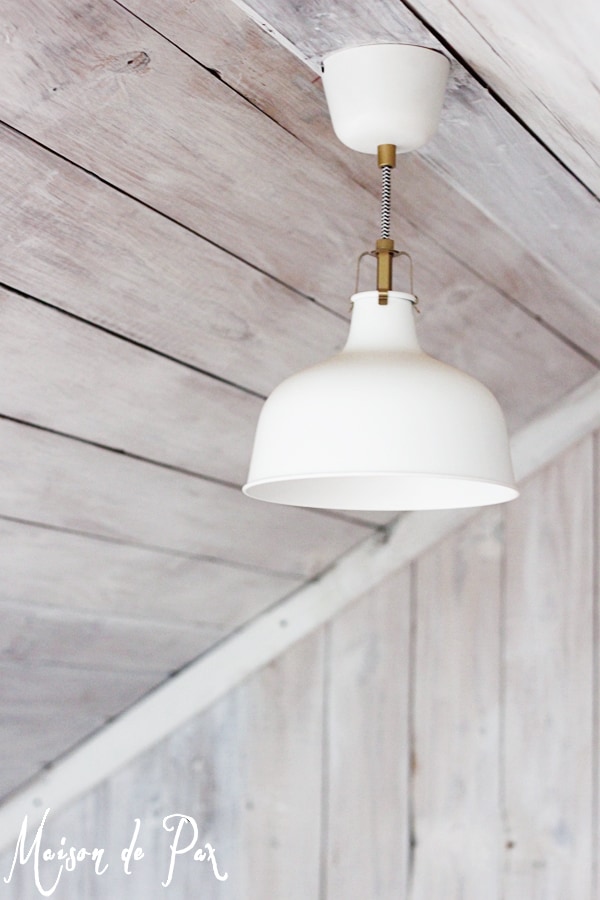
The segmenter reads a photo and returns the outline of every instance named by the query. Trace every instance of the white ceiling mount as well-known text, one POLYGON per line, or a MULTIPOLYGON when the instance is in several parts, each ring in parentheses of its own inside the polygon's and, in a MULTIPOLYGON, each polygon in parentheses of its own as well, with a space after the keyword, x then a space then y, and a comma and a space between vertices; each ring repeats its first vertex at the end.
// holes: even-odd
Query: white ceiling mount
POLYGON ((450 65, 446 57, 436 50, 405 44, 373 44, 336 51, 326 56, 323 62, 323 82, 333 128, 340 141, 355 151, 376 154, 379 145, 395 144, 400 153, 415 150, 427 142, 436 130, 441 112, 450 65))

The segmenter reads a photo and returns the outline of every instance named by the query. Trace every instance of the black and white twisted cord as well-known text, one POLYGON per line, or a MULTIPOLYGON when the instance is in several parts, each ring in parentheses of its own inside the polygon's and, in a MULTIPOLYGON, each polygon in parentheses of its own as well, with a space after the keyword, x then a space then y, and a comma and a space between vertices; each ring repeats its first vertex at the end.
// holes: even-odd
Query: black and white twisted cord
POLYGON ((391 175, 392 167, 384 164, 381 169, 381 238, 390 239, 391 202, 391 175))

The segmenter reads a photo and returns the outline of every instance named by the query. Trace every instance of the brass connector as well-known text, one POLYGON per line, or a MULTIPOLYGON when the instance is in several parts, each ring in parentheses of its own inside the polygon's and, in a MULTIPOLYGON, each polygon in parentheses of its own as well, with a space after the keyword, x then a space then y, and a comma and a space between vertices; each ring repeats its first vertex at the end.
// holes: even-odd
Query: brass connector
POLYGON ((394 168, 396 164, 396 145, 392 144, 380 144, 377 149, 378 163, 379 167, 387 166, 394 168))
POLYGON ((377 258, 377 290, 379 294, 379 305, 387 305, 388 299, 387 297, 388 291, 392 290, 392 261, 395 254, 394 245, 394 240, 381 238, 376 241, 376 247, 375 254, 377 258))

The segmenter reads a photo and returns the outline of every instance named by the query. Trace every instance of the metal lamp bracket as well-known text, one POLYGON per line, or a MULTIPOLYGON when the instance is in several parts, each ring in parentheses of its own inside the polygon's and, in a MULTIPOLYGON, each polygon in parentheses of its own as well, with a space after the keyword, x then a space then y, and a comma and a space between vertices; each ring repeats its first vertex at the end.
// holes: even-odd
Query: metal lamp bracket
MULTIPOLYGON (((414 290, 414 267, 412 257, 409 252, 402 250, 403 251, 394 250, 392 254, 394 258, 406 258, 409 263, 409 288, 415 310, 415 312, 420 313, 419 305, 419 299, 414 290)), ((377 250, 363 251, 357 258, 356 276, 355 281, 354 294, 359 293, 360 279, 360 269, 363 259, 368 256, 377 258, 378 254, 377 250)), ((386 305, 387 301, 382 302, 380 297, 380 305, 386 305)))

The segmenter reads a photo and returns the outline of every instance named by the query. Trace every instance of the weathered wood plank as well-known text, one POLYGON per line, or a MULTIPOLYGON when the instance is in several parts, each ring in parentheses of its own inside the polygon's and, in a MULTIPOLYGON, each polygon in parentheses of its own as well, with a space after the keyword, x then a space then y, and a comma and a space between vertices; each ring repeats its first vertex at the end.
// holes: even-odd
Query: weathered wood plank
POLYGON ((1 280, 18 289, 157 350, 265 395, 290 372, 323 358, 341 346, 347 333, 346 323, 236 259, 23 138, 0 126, 0 137, 4 177, 0 183, 1 217, 6 243, 0 273, 1 280))
POLYGON ((416 561, 417 610, 416 615, 413 802, 415 848, 411 900, 442 898, 449 900, 494 900, 501 897, 502 826, 500 796, 500 718, 499 707, 501 570, 503 553, 502 510, 488 510, 416 561))
POLYGON ((316 574, 335 558, 372 532, 369 527, 306 510, 248 501, 239 490, 183 474, 1 419, 0 432, 3 449, 3 464, 0 468, 0 514, 62 528, 202 555, 298 575, 316 574))
POLYGON ((410 633, 411 627, 410 572, 407 568, 389 578, 334 619, 329 627, 330 631, 326 691, 328 764, 324 789, 327 829, 324 844, 326 851, 325 896, 329 898, 388 898, 405 896, 408 882, 409 834, 409 779, 410 633))
MULTIPOLYGON (((594 471, 593 476, 593 490, 595 518, 594 525, 595 529, 593 538, 594 544, 595 569, 594 573, 595 589, 593 601, 594 605, 594 629, 595 676, 594 689, 595 699, 593 729, 593 748, 592 755, 596 784, 596 795, 594 799, 595 803, 593 811, 592 834, 593 846, 597 847, 600 840, 600 429, 593 436, 594 471)), ((595 898, 600 895, 600 865, 597 855, 594 853, 592 863, 592 894, 595 898)))
MULTIPOLYGON (((212 0, 190 4, 182 0, 172 0, 168 5, 157 0, 127 0, 124 4, 205 66, 219 72, 221 78, 338 169, 339 165, 359 184, 376 196, 379 189, 371 158, 350 151, 334 138, 320 81, 309 68, 255 23, 235 3, 212 0)), ((399 159, 395 183, 395 231, 413 251, 419 247, 423 234, 431 237, 478 274, 597 358, 598 354, 598 303, 556 272, 553 259, 548 267, 526 250, 525 246, 484 213, 485 197, 478 198, 479 205, 472 203, 415 153, 399 159)), ((426 258, 433 250, 427 246, 419 256, 426 258)))
POLYGON ((500 224, 440 177, 416 155, 401 159, 397 178, 400 183, 401 206, 407 219, 417 225, 434 241, 439 241, 449 254, 465 261, 482 280, 525 310, 538 322, 557 332, 598 362, 599 355, 600 329, 600 313, 597 294, 584 292, 573 283, 568 274, 558 271, 554 260, 545 261, 532 253, 525 242, 517 240, 506 223, 500 224))
MULTIPOLYGON (((21 786, 38 773, 38 767, 35 763, 29 764, 25 761, 21 761, 14 764, 3 765, 0 771, 0 799, 4 798, 12 792, 17 787, 21 786)), ((7 874, 2 871, 1 875, 7 874)))
POLYGON ((514 435, 511 440, 511 454, 517 481, 522 481, 559 456, 572 445, 578 442, 600 426, 600 373, 599 373, 534 422, 514 435))
POLYGON ((56 758, 137 700, 149 690, 148 673, 80 669, 57 663, 50 665, 22 665, 1 661, 0 666, 0 718, 2 722, 3 763, 10 767, 26 763, 34 765, 37 769, 56 758))
MULTIPOLYGON (((245 285, 247 268, 147 210, 15 135, 8 134, 3 142, 3 162, 10 175, 0 186, 5 203, 0 208, 9 218, 5 232, 4 280, 71 312, 248 387, 268 391, 284 376, 331 353, 343 343, 347 327, 343 321, 288 291, 283 311, 280 286, 274 303, 274 283, 250 269, 256 285, 245 298, 247 306, 229 314, 230 296, 212 305, 191 303, 190 272, 203 284, 203 295, 208 299, 216 282, 222 299, 224 286, 245 285), (123 221, 118 244, 112 242, 115 217, 123 221), (243 328, 228 329, 232 314, 243 328), (115 304, 115 293, 123 291, 122 302, 115 304), (185 272, 184 283, 176 287, 172 279, 180 279, 185 272), (258 296, 267 281, 270 293, 258 296), (100 257, 95 248, 99 243, 104 249, 100 257), (86 211, 93 203, 93 219, 86 211)), ((438 297, 442 302, 425 305, 423 336, 425 346, 452 362, 464 363, 505 401, 512 426, 523 422, 591 374, 593 367, 446 255, 437 264, 426 256, 418 277, 421 297, 438 297), (502 366, 496 362, 502 352, 502 366)))
POLYGON ((590 114, 598 105, 597 85, 600 79, 596 42, 600 24, 597 5, 587 0, 578 4, 577 12, 558 2, 550 8, 539 0, 524 7, 515 0, 502 4, 501 15, 493 0, 417 0, 415 7, 451 44, 478 73, 596 194, 600 196, 600 130, 596 116, 590 114))
POLYGON ((5 415, 236 484, 244 483, 251 452, 255 427, 262 403, 261 399, 120 339, 57 311, 0 289, 0 413, 5 415), (227 437, 216 441, 216 435, 227 437))
POLYGON ((26 666, 33 664, 38 665, 66 664, 79 670, 89 668, 102 671, 146 672, 148 688, 154 687, 160 677, 157 673, 166 676, 197 657, 221 637, 222 629, 212 626, 200 626, 189 623, 179 624, 167 621, 166 610, 162 621, 138 620, 130 618, 75 612, 65 608, 8 603, 0 598, 0 660, 26 666))
MULTIPOLYGON (((261 399, 123 340, 47 306, 27 300, 0 287, 0 413, 12 417, 193 472, 240 485, 245 482, 261 399)), ((388 522, 392 515, 359 513, 352 517, 370 521, 388 522)))
POLYGON ((27 606, 53 607, 117 617, 134 618, 142 624, 146 620, 179 622, 229 632, 301 585, 301 579, 282 574, 229 565, 220 561, 159 552, 123 543, 98 539, 0 519, 0 597, 2 601, 27 606))
MULTIPOLYGON (((454 62, 443 115, 437 135, 420 153, 453 186, 468 196, 536 255, 547 261, 592 298, 598 299, 596 266, 597 248, 596 232, 600 213, 596 200, 564 170, 462 66, 454 62)), ((440 44, 408 8, 394 0, 382 0, 374 6, 350 0, 315 0, 309 7, 280 3, 276 0, 251 0, 245 4, 261 16, 276 37, 278 33, 292 43, 317 73, 324 53, 349 45, 382 41, 399 41, 440 48, 440 44)))
MULTIPOLYGON (((65 758, 50 771, 42 773, 35 781, 0 808, 0 847, 13 840, 15 823, 26 811, 33 820, 47 806, 59 808, 93 788, 142 752, 155 745, 224 695, 259 668, 271 662, 287 649, 333 617, 359 596, 372 589, 384 579, 430 548, 473 515, 471 510, 441 513, 414 513, 401 518, 382 544, 380 536, 372 537, 334 565, 321 579, 311 582, 280 604, 275 605, 167 683, 65 758)), ((568 402, 559 416, 545 417, 541 423, 541 447, 537 448, 536 424, 528 427, 521 436, 517 469, 521 478, 529 475, 568 445, 570 434, 581 435, 581 418, 597 427, 600 406, 593 402, 600 389, 599 377, 588 385, 587 405, 579 398, 571 418, 568 402), (550 439, 545 427, 550 419, 555 427, 550 439)))
POLYGON ((589 437, 527 484, 519 501, 507 509, 504 680, 504 743, 503 764, 507 841, 504 897, 508 900, 532 896, 551 900, 568 897, 592 898, 592 860, 597 848, 593 844, 593 730, 594 642, 593 614, 592 441, 589 437))
MULTIPOLYGON (((197 162, 197 175, 192 175, 185 162, 186 156, 180 145, 189 146, 191 124, 197 120, 198 134, 203 131, 205 118, 215 119, 213 91, 218 90, 220 108, 232 132, 227 141, 236 145, 236 153, 243 153, 245 161, 237 160, 241 176, 257 185, 263 176, 257 167, 257 153, 262 161, 261 165, 271 173, 276 172, 285 182, 273 184, 273 190, 264 192, 266 199, 262 206, 251 196, 248 201, 252 204, 252 215, 260 213, 268 222, 268 228, 272 230, 273 222, 279 223, 277 241, 273 236, 261 238, 262 233, 251 217, 243 222, 244 241, 251 241, 253 246, 261 244, 260 252, 268 256, 268 262, 259 259, 272 273, 340 311, 345 309, 351 282, 351 267, 348 263, 355 251, 371 245, 374 229, 365 216, 365 209, 372 205, 375 220, 375 206, 372 196, 357 186, 356 181, 329 166, 314 153, 246 103, 237 95, 188 59, 181 60, 175 48, 161 41, 156 46, 155 61, 141 70, 124 74, 110 70, 115 58, 112 34, 121 33, 117 26, 125 15, 124 34, 141 38, 142 33, 154 47, 160 37, 112 3, 103 20, 101 31, 116 17, 110 39, 96 34, 100 24, 93 16, 78 21, 78 41, 94 54, 101 54, 102 38, 111 44, 97 69, 81 71, 81 58, 73 51, 71 35, 67 43, 71 49, 58 52, 57 47, 66 38, 61 32, 61 24, 53 14, 48 27, 54 38, 47 37, 47 47, 40 49, 40 54, 48 53, 52 58, 50 70, 64 65, 68 69, 61 74, 63 89, 51 92, 29 89, 29 93, 21 94, 32 78, 34 85, 40 77, 40 70, 29 71, 29 62, 21 58, 19 47, 29 36, 32 41, 38 40, 26 30, 31 27, 30 11, 24 15, 21 6, 14 22, 19 22, 18 39, 10 46, 11 90, 17 92, 9 102, 13 104, 19 127, 26 127, 21 118, 30 116, 29 128, 36 137, 45 140, 79 161, 147 200, 146 190, 152 194, 151 202, 182 220, 206 232, 206 222, 210 225, 207 232, 212 240, 220 240, 219 231, 227 222, 227 236, 236 236, 235 215, 230 222, 226 214, 227 195, 213 180, 224 162, 231 168, 229 159, 223 155, 218 135, 214 147, 211 142, 215 136, 211 134, 203 143, 205 158, 197 162), (156 125, 156 139, 152 145, 152 159, 142 166, 140 154, 147 152, 136 129, 149 129, 148 116, 164 116, 166 107, 175 106, 173 102, 158 103, 166 87, 150 91, 150 81, 155 78, 171 83, 170 91, 175 91, 178 84, 185 99, 181 99, 177 122, 169 120, 156 125), (105 91, 108 85, 103 79, 126 79, 129 89, 111 96, 110 122, 103 123, 101 133, 97 133, 98 123, 97 109, 89 103, 94 90, 105 91), (299 240, 282 253, 281 229, 293 210, 294 222, 301 222, 303 231, 312 235, 311 250, 299 240), (135 145, 136 155, 144 172, 143 186, 138 175, 133 177, 129 165, 124 167, 123 141, 135 145), (189 206, 194 191, 210 193, 207 203, 198 196, 194 198, 193 214, 198 220, 187 220, 184 212, 189 206), (260 143, 260 150, 250 141, 235 139, 236 129, 245 134, 249 128, 260 143), (193 69, 189 77, 202 80, 192 98, 189 93, 188 66, 193 69), (311 189, 297 177, 299 170, 310 173, 311 189), (208 96, 213 106, 201 114, 201 106, 208 96), (224 204, 217 215, 211 205, 217 202, 224 204), (109 59, 109 74, 99 75, 109 59), (113 129, 119 129, 119 144, 115 143, 113 129), (328 234, 328 243, 318 239, 319 234, 328 234), (173 172, 173 158, 178 158, 178 170, 173 172), (76 145, 85 158, 79 159, 74 149, 76 145), (43 122, 47 123, 49 134, 41 132, 43 122), (174 212, 170 206, 177 195, 177 208, 174 212), (84 123, 84 115, 92 115, 92 121, 84 123), (282 165, 273 167, 273 159, 278 159, 282 165), (215 160, 207 160, 210 153, 217 155, 215 160), (151 175, 157 165, 161 174, 151 175), (190 179, 194 180, 195 188, 190 189, 190 179), (278 141, 285 141, 285 148, 279 146, 278 141), (277 213, 282 204, 286 212, 277 213), (244 119, 248 114, 253 118, 251 122, 244 119), (296 197, 299 190, 302 196, 302 202, 296 197), (131 33, 129 20, 135 24, 131 33), (312 265, 305 265, 308 257, 312 265), (247 169, 252 175, 243 174, 247 169), (187 104, 193 104, 188 111, 187 104)), ((521 385, 528 380, 530 387, 538 384, 546 375, 536 370, 506 385, 496 385, 496 371, 491 380, 488 376, 489 360, 505 338, 512 351, 512 344, 516 336, 518 360, 500 370, 504 374, 518 372, 521 366, 531 366, 529 355, 531 347, 540 347, 540 357, 535 363, 554 361, 561 375, 569 371, 571 379, 566 387, 573 387, 592 372, 588 369, 583 373, 577 355, 562 346, 559 341, 534 326, 529 317, 517 312, 518 327, 514 327, 515 310, 509 311, 505 298, 482 283, 474 274, 455 262, 433 241, 422 235, 416 234, 407 226, 406 231, 419 262, 422 256, 428 261, 422 268, 419 282, 422 295, 446 299, 448 294, 446 271, 453 268, 459 277, 461 298, 468 294, 488 296, 495 315, 493 343, 489 332, 475 335, 472 331, 485 319, 484 315, 470 316, 471 330, 466 326, 466 320, 456 323, 456 336, 461 339, 458 348, 448 341, 443 322, 436 326, 436 320, 433 316, 427 325, 432 347, 441 346, 451 358, 462 355, 472 360, 472 369, 498 393, 511 397, 517 407, 511 420, 515 424, 521 424, 541 409, 539 396, 533 397, 533 406, 527 406, 532 392, 522 390, 521 385)), ((32 284, 30 252, 20 263, 16 253, 10 253, 13 283, 19 286, 32 284), (24 276, 19 274, 20 265, 26 265, 24 276)), ((219 356, 216 361, 210 363, 211 370, 231 378, 224 369, 231 358, 231 344, 226 354, 213 342, 211 356, 219 356)), ((152 331, 152 336, 143 340, 150 344, 165 328, 165 312, 163 308, 159 327, 150 320, 135 323, 136 330, 152 331)), ((27 196, 33 193, 32 182, 28 177, 19 193, 19 206, 27 205, 27 196)), ((303 333, 309 347, 308 337, 300 326, 297 331, 291 319, 281 325, 289 328, 286 343, 292 344, 292 335, 303 333)), ((64 236, 65 222, 60 230, 62 244, 52 255, 46 246, 41 256, 65 256, 64 236)), ((156 258, 164 265, 165 255, 171 256, 164 247, 154 251, 151 265, 156 268, 156 258)), ((288 359, 286 372, 301 367, 292 365, 292 358, 279 343, 280 360, 288 359)), ((258 262, 242 242, 234 248, 236 253, 243 253, 251 262, 258 262)), ((43 293, 49 273, 35 290, 27 286, 23 289, 43 293)), ((40 4, 39 12, 43 19, 48 13, 48 5, 40 4)), ((207 343, 205 313, 200 324, 204 332, 203 343, 207 343)), ((230 308, 231 287, 222 305, 230 308)), ((68 209, 73 209, 72 184, 69 193, 68 209)), ((249 371, 252 360, 245 358, 244 371, 249 371)), ((119 249, 120 271, 123 267, 123 248, 119 249)), ((190 322, 187 339, 192 338, 194 322, 190 322)), ((555 383, 556 391, 563 390, 562 379, 555 383)), ((87 192, 82 206, 89 208, 89 196, 87 192)), ((113 209, 108 228, 112 229, 115 213, 113 209)), ((106 234, 103 230, 99 243, 106 244, 106 234)), ((263 338, 268 344, 271 334, 269 328, 263 338)), ((553 397, 544 392, 545 403, 551 402, 553 397)), ((66 292, 61 282, 61 290, 56 292, 61 298, 66 292)), ((14 194, 15 182, 11 180, 9 193, 14 194)), ((114 303, 107 315, 114 317, 114 303)), ((266 327, 262 323, 255 328, 259 332, 266 327)), ((222 321, 215 326, 217 331, 224 327, 222 321)), ((10 221, 8 231, 18 226, 10 221)), ((95 244, 94 239, 85 242, 89 247, 95 244)), ((319 354, 313 349, 312 359, 324 354, 319 354)), ((35 191, 36 208, 40 192, 35 191)), ((295 242, 297 226, 291 233, 295 242)), ((11 211, 12 216, 19 215, 19 210, 11 211)), ((187 297, 192 292, 187 282, 187 297)), ((265 356, 271 352, 265 344, 265 356)), ((22 168, 17 165, 17 179, 22 168)), ((84 314, 89 315, 89 301, 84 314)), ((43 78, 47 78, 47 70, 43 69, 43 78)), ((220 286, 222 295, 224 283, 221 279, 220 286)), ((17 230, 20 237, 23 230, 22 226, 17 230)), ((243 362, 236 354, 235 362, 243 362)), ((172 322, 179 323, 179 314, 172 322)), ((157 292, 156 284, 150 294, 157 292)), ((84 295, 89 297, 89 286, 84 295)), ((239 321, 234 331, 239 332, 239 321)), ((52 302, 69 302, 61 299, 52 302)), ((76 250, 69 255, 79 255, 76 250)), ((61 270, 60 281, 65 276, 61 270)), ((265 364, 257 360, 259 367, 265 364)), ((125 280, 130 283, 129 273, 125 280)), ((38 223, 40 218, 36 209, 38 223)))
POLYGON ((104 0, 82 7, 80 0, 64 0, 58 11, 52 0, 34 0, 26 7, 11 0, 3 15, 10 35, 1 69, 6 88, 0 110, 2 120, 161 210, 214 242, 304 292, 340 305, 337 273, 326 266, 338 253, 366 242, 369 232, 364 217, 356 217, 364 192, 349 191, 317 156, 241 97, 118 4, 104 0))
POLYGON ((533 254, 545 260, 551 270, 555 269, 568 281, 598 304, 598 285, 593 276, 597 254, 597 234, 600 207, 596 199, 580 184, 499 105, 493 101, 485 88, 472 83, 456 85, 456 93, 461 100, 454 114, 443 117, 436 139, 422 150, 422 156, 456 187, 462 190, 475 202, 485 195, 485 209, 489 216, 496 220, 533 254), (473 148, 469 154, 464 152, 465 145, 473 148))
MULTIPOLYGON (((596 782, 596 792, 592 825, 592 846, 597 847, 600 840, 600 429, 593 435, 594 495, 594 533, 593 537, 594 557, 594 652, 595 673, 594 690, 595 696, 592 757, 596 782)), ((592 855, 592 896, 596 897, 600 896, 600 862, 596 853, 592 855)))
MULTIPOLYGON (((206 764, 200 778, 205 787, 198 792, 207 799, 203 820, 212 820, 225 859, 230 859, 231 895, 236 898, 278 896, 298 900, 318 895, 319 878, 322 744, 323 634, 318 633, 302 642, 240 687, 231 698, 234 704, 233 731, 215 755, 215 739, 204 745, 206 764), (213 784, 213 795, 208 794, 213 784)), ((186 883, 188 893, 193 893, 195 880, 190 866, 186 883)), ((171 747, 172 758, 178 758, 179 743, 176 735, 171 747)), ((220 897, 218 886, 215 882, 206 897, 220 897)), ((179 788, 180 803, 185 797, 185 789, 179 788)))
MULTIPOLYGON (((550 408, 570 390, 590 378, 598 371, 598 367, 573 352, 549 332, 537 326, 516 306, 509 303, 496 291, 479 279, 465 280, 460 265, 448 258, 444 270, 444 282, 434 295, 425 290, 421 316, 423 323, 419 330, 422 346, 427 352, 470 373, 491 388, 504 410, 510 431, 515 430, 550 408), (502 304, 502 313, 498 317, 499 304, 502 304)), ((419 281, 426 289, 427 281, 434 276, 429 269, 431 261, 427 258, 418 262, 420 268, 419 281)))
MULTIPOLYGON (((84 845, 105 847, 110 868, 103 877, 90 876, 83 865, 63 880, 69 895, 99 900, 126 895, 134 900, 161 896, 166 889, 173 897, 200 896, 204 899, 252 900, 272 896, 296 900, 318 896, 322 726, 323 636, 321 632, 293 648, 271 666, 259 672, 225 698, 65 811, 51 815, 45 833, 49 842, 58 842, 64 834, 84 845), (190 855, 178 858, 169 889, 162 888, 169 869, 169 844, 173 837, 162 828, 163 818, 177 812, 195 817, 200 833, 199 846, 208 840, 215 847, 221 873, 228 873, 227 881, 217 881, 209 864, 194 863, 190 855), (122 848, 130 843, 135 818, 141 818, 139 841, 145 852, 144 860, 133 864, 131 876, 125 876, 119 859, 122 848)), ((31 869, 21 866, 12 881, 20 899, 31 900, 35 895, 31 869)), ((6 875, 11 861, 7 852, 0 861, 0 874, 6 875)), ((14 844, 20 823, 15 822, 14 844)))

